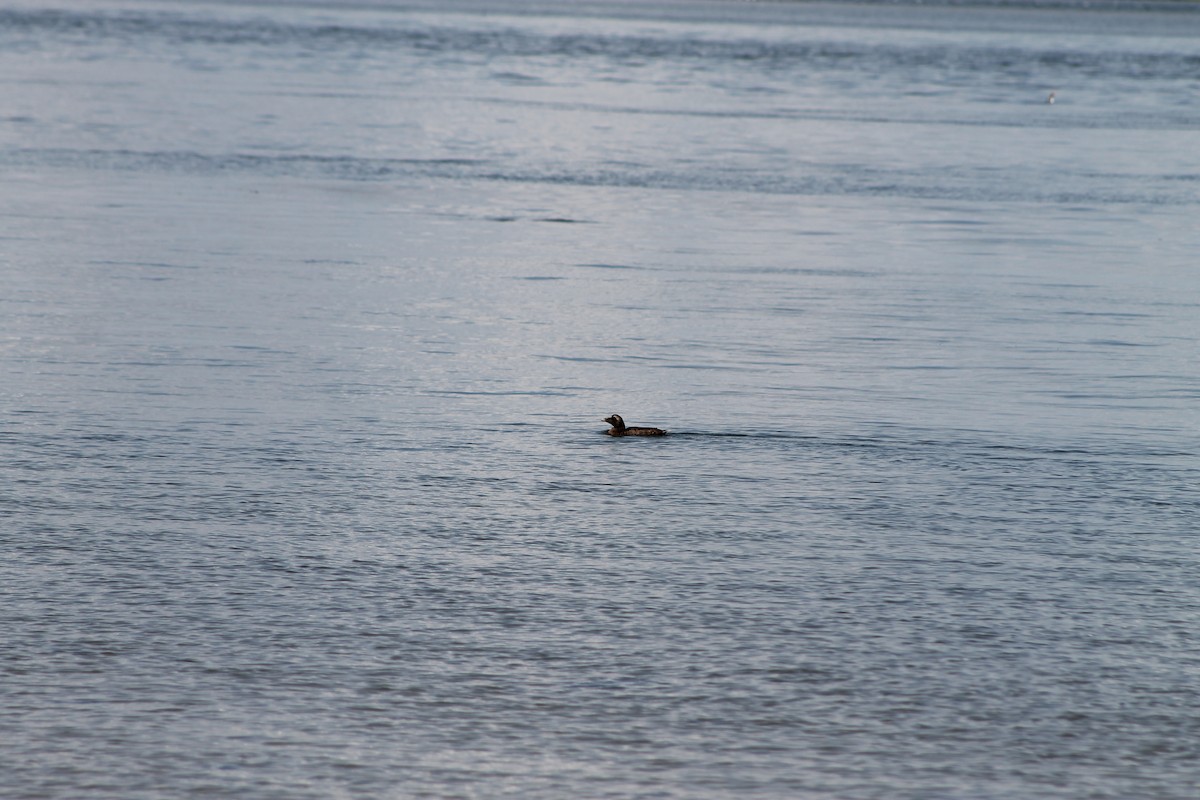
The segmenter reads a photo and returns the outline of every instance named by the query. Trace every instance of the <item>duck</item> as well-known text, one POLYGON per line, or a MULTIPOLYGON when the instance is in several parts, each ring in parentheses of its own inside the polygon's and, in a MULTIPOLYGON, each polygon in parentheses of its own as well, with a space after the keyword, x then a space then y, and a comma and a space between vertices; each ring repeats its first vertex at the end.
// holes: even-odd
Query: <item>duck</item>
POLYGON ((627 427, 622 417, 618 414, 615 414, 603 420, 612 426, 606 433, 611 436, 662 436, 666 435, 666 431, 653 427, 627 427))

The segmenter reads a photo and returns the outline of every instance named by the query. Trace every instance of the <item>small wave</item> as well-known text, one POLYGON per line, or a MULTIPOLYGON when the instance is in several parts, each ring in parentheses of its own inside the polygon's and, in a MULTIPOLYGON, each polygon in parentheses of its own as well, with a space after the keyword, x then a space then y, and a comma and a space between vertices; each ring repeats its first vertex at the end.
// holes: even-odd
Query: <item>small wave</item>
POLYGON ((639 265, 600 263, 580 263, 575 266, 585 268, 611 270, 622 270, 649 271, 653 268, 639 265))
MULTIPOLYGON (((22 37, 25 46, 57 37, 73 44, 111 40, 142 51, 163 45, 173 52, 190 47, 246 48, 291 58, 297 50, 319 53, 406 53, 423 58, 464 54, 484 59, 568 59, 626 66, 665 62, 687 67, 725 64, 766 77, 804 74, 890 75, 948 71, 956 75, 991 74, 1022 81, 1033 71, 1050 79, 1086 76, 1089 80, 1150 82, 1194 80, 1200 57, 1185 49, 1167 51, 1123 46, 1072 48, 1057 44, 1008 46, 946 40, 899 43, 847 36, 835 40, 812 33, 805 24, 788 25, 786 37, 702 36, 683 34, 624 33, 611 30, 569 30, 551 33, 492 21, 457 25, 414 25, 407 16, 394 24, 379 20, 370 25, 333 24, 317 19, 282 19, 259 15, 226 17, 162 11, 91 11, 52 9, 0 9, 0 30, 5 38, 22 37)), ((538 86, 546 80, 527 71, 504 69, 491 72, 491 80, 508 85, 538 86)), ((743 91, 757 95, 778 90, 760 79, 743 91)), ((1026 121, 1031 124, 1061 125, 1065 114, 1026 121)), ((1176 20, 1192 24, 1193 15, 1180 13, 1176 20)), ((1135 115, 1124 114, 1125 124, 1137 124, 1135 115)), ((617 15, 633 10, 622 3, 617 15)), ((844 22, 862 24, 853 14, 844 22)))
MULTIPOLYGON (((351 181, 408 181, 422 179, 603 187, 751 193, 788 196, 863 196, 965 201, 1042 202, 1103 205, 1110 204, 1194 205, 1199 201, 1184 183, 1175 191, 1126 183, 1127 190, 1114 187, 1110 181, 1079 175, 1064 174, 1054 189, 1034 180, 978 181, 977 176, 885 170, 880 167, 835 165, 794 175, 764 173, 753 168, 738 172, 695 170, 593 169, 588 163, 569 170, 498 164, 484 159, 439 158, 425 159, 310 155, 214 154, 191 151, 151 151, 50 148, 17 148, 0 151, 0 166, 37 167, 156 172, 204 175, 246 173, 275 177, 324 178, 351 181)), ((536 221, 559 224, 580 224, 588 221, 564 217, 544 217, 536 221)), ((579 266, 610 269, 646 269, 629 265, 587 263, 579 266)))

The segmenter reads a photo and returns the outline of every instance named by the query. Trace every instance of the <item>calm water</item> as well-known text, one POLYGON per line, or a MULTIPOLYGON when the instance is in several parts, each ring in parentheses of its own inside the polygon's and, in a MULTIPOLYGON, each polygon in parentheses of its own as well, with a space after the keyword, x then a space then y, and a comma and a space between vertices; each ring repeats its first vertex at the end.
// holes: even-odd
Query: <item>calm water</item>
POLYGON ((1059 798, 1193 798, 1200 794, 1200 269, 1200 11, 1188 7, 884 6, 712 3, 415 4, 47 3, 0 7, 0 796, 7 798, 1059 798), (611 412, 673 431, 665 440, 618 440, 600 435, 611 412))

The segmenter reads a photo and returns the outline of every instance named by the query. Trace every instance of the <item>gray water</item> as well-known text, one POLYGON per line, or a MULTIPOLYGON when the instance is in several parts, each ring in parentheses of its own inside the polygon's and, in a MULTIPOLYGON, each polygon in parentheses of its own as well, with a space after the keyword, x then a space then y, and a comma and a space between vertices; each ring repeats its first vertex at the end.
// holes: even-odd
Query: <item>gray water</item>
POLYGON ((1200 795, 1200 560, 1197 555, 1200 456, 1200 13, 1193 6, 976 6, 647 3, 308 4, 47 2, 0 7, 0 797, 11 798, 1193 798, 1200 795), (669 428, 663 440, 606 438, 604 416, 669 428))

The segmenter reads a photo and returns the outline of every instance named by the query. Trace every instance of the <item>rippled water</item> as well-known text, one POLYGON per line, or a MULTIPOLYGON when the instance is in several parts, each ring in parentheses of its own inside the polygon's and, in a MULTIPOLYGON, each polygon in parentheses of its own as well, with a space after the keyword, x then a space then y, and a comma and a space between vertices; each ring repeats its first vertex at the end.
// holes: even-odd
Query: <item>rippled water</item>
POLYGON ((0 10, 0 599, 0 794, 6 797, 349 797, 1194 798, 1200 790, 1198 319, 1200 16, 1188 6, 956 6, 678 3, 552 4, 223 4, 13 3, 0 10), (601 436, 611 412, 672 431, 661 441, 601 436))

